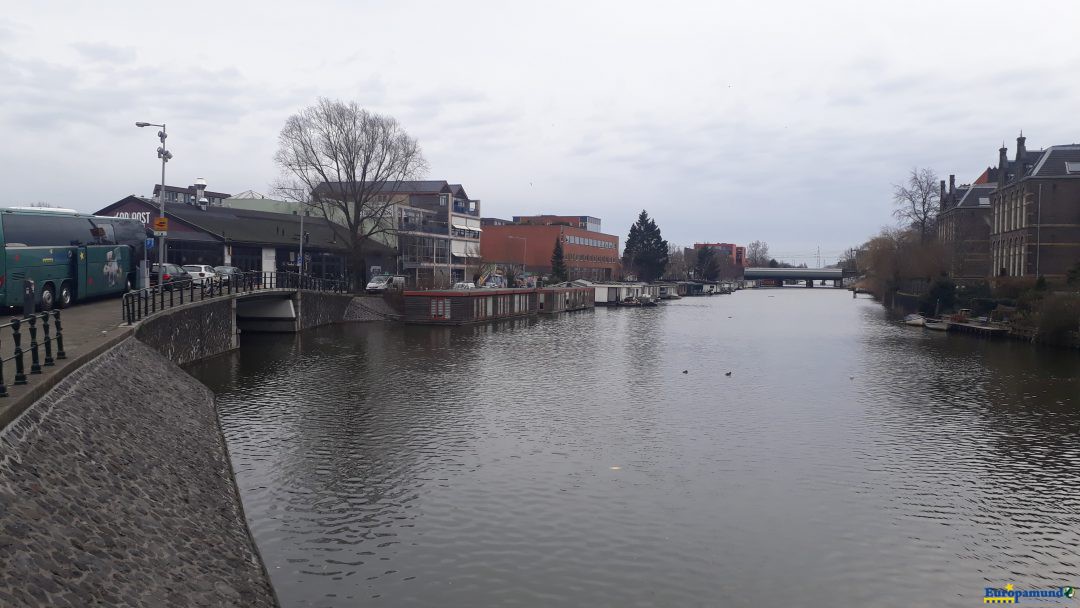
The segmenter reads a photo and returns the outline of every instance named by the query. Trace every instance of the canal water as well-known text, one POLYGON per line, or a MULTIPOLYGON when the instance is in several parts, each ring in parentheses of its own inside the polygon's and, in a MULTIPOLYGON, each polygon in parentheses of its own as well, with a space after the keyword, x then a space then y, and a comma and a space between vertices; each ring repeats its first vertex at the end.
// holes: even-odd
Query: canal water
POLYGON ((679 300, 653 309, 601 309, 546 318, 462 328, 405 327, 378 323, 328 327, 294 336, 243 335, 238 352, 197 365, 190 371, 214 389, 251 528, 284 606, 981 606, 984 587, 1051 588, 1080 583, 1080 440, 1080 358, 1074 353, 902 327, 871 300, 841 290, 785 288, 679 300))

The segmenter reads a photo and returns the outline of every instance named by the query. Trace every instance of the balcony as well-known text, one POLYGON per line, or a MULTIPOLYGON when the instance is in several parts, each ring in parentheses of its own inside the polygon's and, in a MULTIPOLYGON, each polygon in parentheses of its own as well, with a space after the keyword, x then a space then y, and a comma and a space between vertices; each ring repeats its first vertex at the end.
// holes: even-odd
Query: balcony
POLYGON ((461 204, 455 201, 451 209, 453 213, 462 215, 466 215, 479 218, 480 214, 478 206, 476 209, 470 210, 467 204, 461 204))

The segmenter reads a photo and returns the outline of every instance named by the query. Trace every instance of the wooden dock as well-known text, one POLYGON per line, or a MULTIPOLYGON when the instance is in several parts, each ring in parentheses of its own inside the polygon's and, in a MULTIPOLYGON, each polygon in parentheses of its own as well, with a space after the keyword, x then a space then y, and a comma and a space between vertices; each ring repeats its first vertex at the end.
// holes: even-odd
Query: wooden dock
POLYGON ((982 337, 989 338, 999 337, 1008 335, 1009 331, 1009 327, 998 325, 990 325, 977 323, 969 321, 947 321, 949 325, 948 331, 972 334, 982 337))

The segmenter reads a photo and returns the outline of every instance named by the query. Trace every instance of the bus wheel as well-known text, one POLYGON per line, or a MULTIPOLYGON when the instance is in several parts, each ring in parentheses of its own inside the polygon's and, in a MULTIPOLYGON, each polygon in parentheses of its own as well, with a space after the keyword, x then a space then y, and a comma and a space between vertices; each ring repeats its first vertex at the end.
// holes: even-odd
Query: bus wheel
POLYGON ((127 279, 126 280, 126 287, 125 292, 129 292, 134 290, 134 281, 131 275, 128 275, 127 279))
POLYGON ((59 298, 57 302, 58 307, 62 309, 67 308, 72 302, 73 297, 70 282, 66 281, 60 286, 59 298))
POLYGON ((51 283, 47 283, 43 289, 41 297, 41 311, 50 311, 53 309, 55 302, 55 288, 51 283))

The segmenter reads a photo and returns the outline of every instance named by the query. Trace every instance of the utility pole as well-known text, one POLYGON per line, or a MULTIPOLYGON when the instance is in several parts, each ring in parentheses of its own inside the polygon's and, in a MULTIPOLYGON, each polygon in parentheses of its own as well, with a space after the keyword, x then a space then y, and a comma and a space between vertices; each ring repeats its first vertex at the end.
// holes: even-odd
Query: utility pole
MULTIPOLYGON (((162 145, 157 148, 157 155, 162 160, 161 171, 161 183, 159 193, 159 218, 165 219, 165 173, 166 163, 172 158, 172 154, 165 147, 165 142, 167 138, 166 127, 164 123, 158 124, 140 121, 135 123, 137 127, 157 126, 161 128, 157 135, 162 145)), ((166 237, 163 233, 159 238, 159 272, 163 272, 163 268, 166 258, 166 237)))

